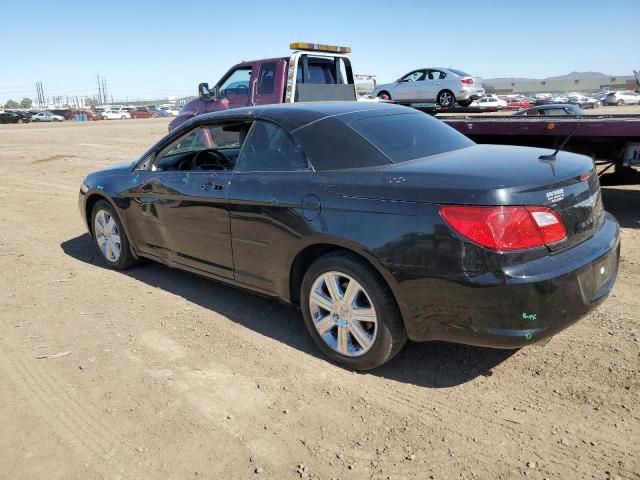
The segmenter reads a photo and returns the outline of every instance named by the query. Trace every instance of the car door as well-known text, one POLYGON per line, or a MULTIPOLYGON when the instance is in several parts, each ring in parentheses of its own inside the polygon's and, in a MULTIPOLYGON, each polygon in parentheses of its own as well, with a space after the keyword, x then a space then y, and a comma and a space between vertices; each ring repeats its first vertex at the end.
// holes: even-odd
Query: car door
POLYGON ((223 130, 230 127, 226 124, 216 125, 198 125, 158 152, 149 170, 142 174, 143 178, 136 181, 140 186, 129 192, 135 204, 131 209, 132 213, 133 235, 137 246, 166 261, 224 278, 233 278, 233 260, 231 249, 228 195, 233 162, 239 151, 240 127, 234 127, 234 131, 223 130))
POLYGON ((416 70, 402 77, 399 82, 396 83, 393 89, 392 96, 392 100, 415 100, 419 98, 418 91, 418 84, 425 76, 425 70, 416 70))
POLYGON ((318 198, 310 194, 310 183, 312 172, 303 151, 284 128, 266 121, 256 121, 249 132, 233 174, 229 202, 230 208, 232 243, 236 280, 264 292, 277 293, 287 291, 291 254, 295 251, 300 238, 311 231, 303 212, 304 204, 308 215, 320 207, 318 198))
POLYGON ((438 70, 430 69, 425 72, 424 80, 423 78, 419 83, 418 95, 421 100, 431 101, 435 100, 439 91, 442 90, 441 83, 442 81, 440 77, 444 78, 446 74, 438 70))

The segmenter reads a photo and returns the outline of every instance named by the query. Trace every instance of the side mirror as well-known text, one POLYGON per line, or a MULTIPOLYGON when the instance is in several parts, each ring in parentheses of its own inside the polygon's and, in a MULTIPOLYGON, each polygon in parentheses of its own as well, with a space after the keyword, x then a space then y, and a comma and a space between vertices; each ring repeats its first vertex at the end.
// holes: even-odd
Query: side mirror
POLYGON ((208 83, 204 82, 205 83, 200 83, 198 86, 198 95, 199 99, 205 101, 210 100, 212 96, 212 92, 209 90, 209 86, 208 83))

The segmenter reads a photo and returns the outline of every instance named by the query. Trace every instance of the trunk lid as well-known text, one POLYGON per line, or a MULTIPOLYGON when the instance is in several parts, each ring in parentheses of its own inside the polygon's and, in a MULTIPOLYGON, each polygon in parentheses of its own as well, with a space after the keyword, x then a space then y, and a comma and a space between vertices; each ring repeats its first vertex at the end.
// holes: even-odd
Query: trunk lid
POLYGON ((602 223, 604 216, 598 178, 591 158, 567 152, 559 152, 554 160, 541 160, 539 156, 551 154, 548 149, 491 145, 476 145, 445 153, 371 169, 356 169, 335 171, 316 172, 314 182, 321 188, 342 196, 390 201, 469 205, 537 205, 549 207, 557 211, 564 222, 568 239, 550 247, 553 251, 582 241, 592 235, 602 223), (590 172, 588 178, 581 177, 590 172))

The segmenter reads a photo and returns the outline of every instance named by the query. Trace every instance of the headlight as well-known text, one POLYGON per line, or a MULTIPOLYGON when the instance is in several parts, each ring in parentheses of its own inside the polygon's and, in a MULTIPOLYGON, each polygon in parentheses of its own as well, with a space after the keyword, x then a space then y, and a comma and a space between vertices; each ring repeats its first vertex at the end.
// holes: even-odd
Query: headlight
POLYGON ((88 185, 84 182, 81 184, 80 191, 83 193, 87 193, 87 192, 89 189, 88 185))

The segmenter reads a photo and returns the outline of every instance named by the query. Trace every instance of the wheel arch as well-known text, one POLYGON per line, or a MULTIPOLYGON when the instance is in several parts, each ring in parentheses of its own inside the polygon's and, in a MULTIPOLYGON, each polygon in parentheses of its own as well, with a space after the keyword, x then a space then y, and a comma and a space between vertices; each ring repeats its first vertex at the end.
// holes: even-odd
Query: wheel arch
POLYGON ((122 210, 111 197, 100 190, 96 191, 92 191, 88 192, 85 202, 85 209, 84 213, 89 233, 93 239, 94 235, 92 221, 92 214, 94 206, 98 201, 103 200, 110 204, 117 214, 123 227, 131 248, 132 254, 135 259, 139 259, 133 239, 130 233, 129 227, 125 217, 122 213, 122 210))
POLYGON ((324 239, 307 245, 298 252, 291 262, 289 277, 289 300, 292 305, 300 305, 300 288, 305 274, 314 261, 322 256, 332 252, 341 251, 353 254, 360 258, 373 268, 383 279, 392 293, 397 304, 400 305, 396 288, 396 282, 392 275, 383 266, 372 253, 364 251, 356 245, 351 245, 347 243, 324 239))

